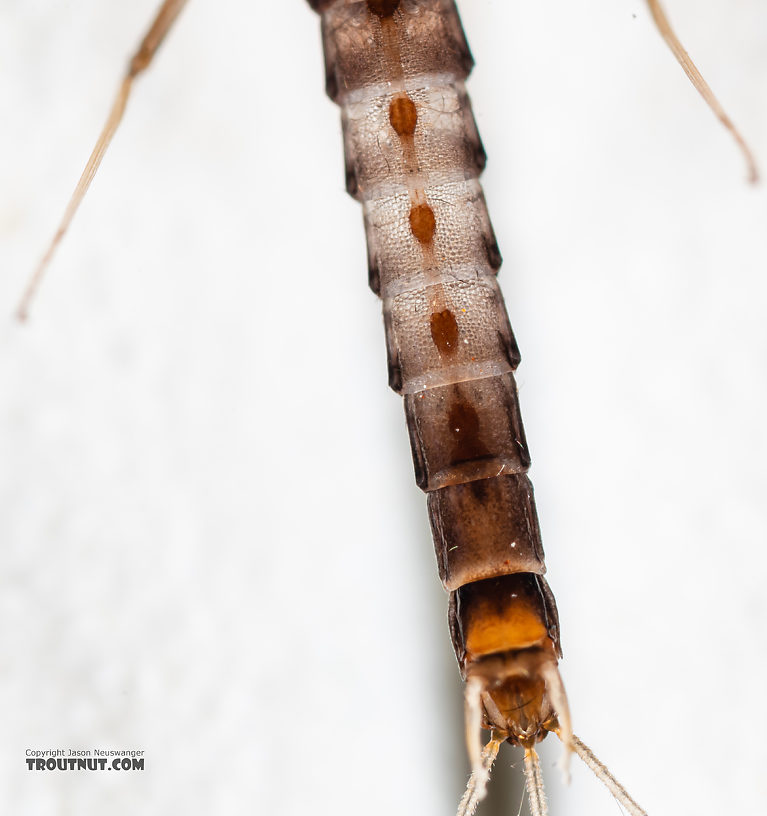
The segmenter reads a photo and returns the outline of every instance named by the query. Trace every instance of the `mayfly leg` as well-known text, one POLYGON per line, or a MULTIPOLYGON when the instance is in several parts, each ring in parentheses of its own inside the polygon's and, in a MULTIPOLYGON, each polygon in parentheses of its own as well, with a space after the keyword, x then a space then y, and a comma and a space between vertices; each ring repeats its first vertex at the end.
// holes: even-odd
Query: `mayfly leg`
POLYGON ((738 129, 719 101, 684 47, 677 34, 673 28, 660 0, 646 0, 656 26, 677 60, 692 83, 712 111, 731 135, 744 156, 747 165, 748 179, 751 183, 756 183, 760 177, 755 157, 743 136, 738 129))
POLYGON ((24 290, 16 312, 18 319, 23 321, 27 319, 31 303, 58 246, 64 237, 98 170, 106 152, 122 120, 136 78, 150 66, 159 48, 188 0, 164 0, 142 40, 130 59, 105 122, 90 156, 68 203, 61 220, 48 247, 24 290))

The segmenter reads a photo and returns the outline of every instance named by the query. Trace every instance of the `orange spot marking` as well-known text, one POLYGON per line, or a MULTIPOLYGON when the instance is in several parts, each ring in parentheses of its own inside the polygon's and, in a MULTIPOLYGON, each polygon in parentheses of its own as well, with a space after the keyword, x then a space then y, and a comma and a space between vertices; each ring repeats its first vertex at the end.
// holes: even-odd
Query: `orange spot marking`
POLYGON ((430 328, 433 341, 440 353, 447 355, 455 353, 459 339, 459 328, 453 312, 448 309, 438 312, 433 312, 430 318, 430 328))
POLYGON ((412 233, 421 244, 427 244, 431 243, 436 227, 436 221, 432 208, 427 204, 420 204, 412 207, 409 214, 409 220, 412 233))
POLYGON ((389 106, 389 119, 393 128, 400 137, 414 136, 417 122, 417 110, 415 104, 409 96, 402 94, 393 98, 389 106))
POLYGON ((447 418, 448 433, 452 443, 452 458, 455 464, 481 458, 488 455, 488 451, 482 440, 480 430, 480 418, 474 406, 467 400, 458 398, 450 405, 447 418))

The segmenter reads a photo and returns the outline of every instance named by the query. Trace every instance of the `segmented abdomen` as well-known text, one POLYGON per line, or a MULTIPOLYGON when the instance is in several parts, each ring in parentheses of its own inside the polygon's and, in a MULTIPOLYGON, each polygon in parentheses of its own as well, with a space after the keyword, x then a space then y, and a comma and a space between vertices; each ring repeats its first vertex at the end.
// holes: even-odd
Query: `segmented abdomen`
POLYGON ((486 160, 463 83, 473 64, 454 2, 445 0, 309 0, 321 12, 328 94, 342 107, 347 189, 363 206, 368 248, 370 286, 383 299, 390 386, 404 397, 417 483, 429 496, 429 511, 440 575, 451 595, 450 614, 453 642, 464 677, 471 664, 492 656, 530 648, 559 652, 555 602, 542 576, 545 570, 532 489, 526 474, 530 461, 521 421, 513 372, 520 359, 495 274, 502 263, 478 179, 486 160))

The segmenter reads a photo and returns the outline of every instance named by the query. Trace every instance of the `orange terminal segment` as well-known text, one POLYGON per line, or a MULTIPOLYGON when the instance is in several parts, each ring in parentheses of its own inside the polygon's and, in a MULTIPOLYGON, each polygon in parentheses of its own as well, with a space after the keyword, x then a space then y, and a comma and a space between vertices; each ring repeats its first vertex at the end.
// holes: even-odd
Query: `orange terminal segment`
POLYGON ((536 646, 543 646, 550 638, 543 601, 525 574, 471 583, 459 589, 459 621, 462 630, 467 663, 495 653, 520 650, 536 646))

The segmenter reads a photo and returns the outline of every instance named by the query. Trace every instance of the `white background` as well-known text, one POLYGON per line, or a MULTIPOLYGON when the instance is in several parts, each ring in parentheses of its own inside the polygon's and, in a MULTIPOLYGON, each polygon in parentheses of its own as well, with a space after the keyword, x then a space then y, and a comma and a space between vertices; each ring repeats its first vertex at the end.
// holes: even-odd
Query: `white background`
MULTIPOLYGON (((450 814, 464 782, 460 689, 444 620, 446 602, 436 577, 423 495, 415 488, 400 400, 387 389, 380 306, 367 287, 360 207, 344 194, 338 111, 323 95, 318 19, 298 0, 217 3, 194 0, 135 93, 125 124, 39 295, 29 326, 0 326, 2 516, 0 520, 0 811, 15 814, 450 814), (142 748, 148 757, 143 774, 36 774, 24 770, 25 748, 142 748)), ((653 816, 764 812, 767 645, 765 480, 767 191, 747 186, 742 159, 666 51, 640 0, 535 3, 467 0, 461 14, 478 65, 468 85, 489 160, 483 182, 505 263, 500 277, 523 358, 518 377, 551 581, 559 602, 565 657, 562 667, 578 731, 653 816)), ((58 218, 108 109, 122 67, 154 12, 154 0, 5 0, 0 6, 0 304, 9 315, 58 218)), ((669 12, 689 50, 767 167, 767 9, 760 0, 668 0, 669 12)), ((543 758, 553 814, 616 814, 609 795, 579 766, 569 791, 552 768, 559 749, 552 741, 543 758)), ((515 814, 520 800, 509 793, 496 812, 515 814)))

